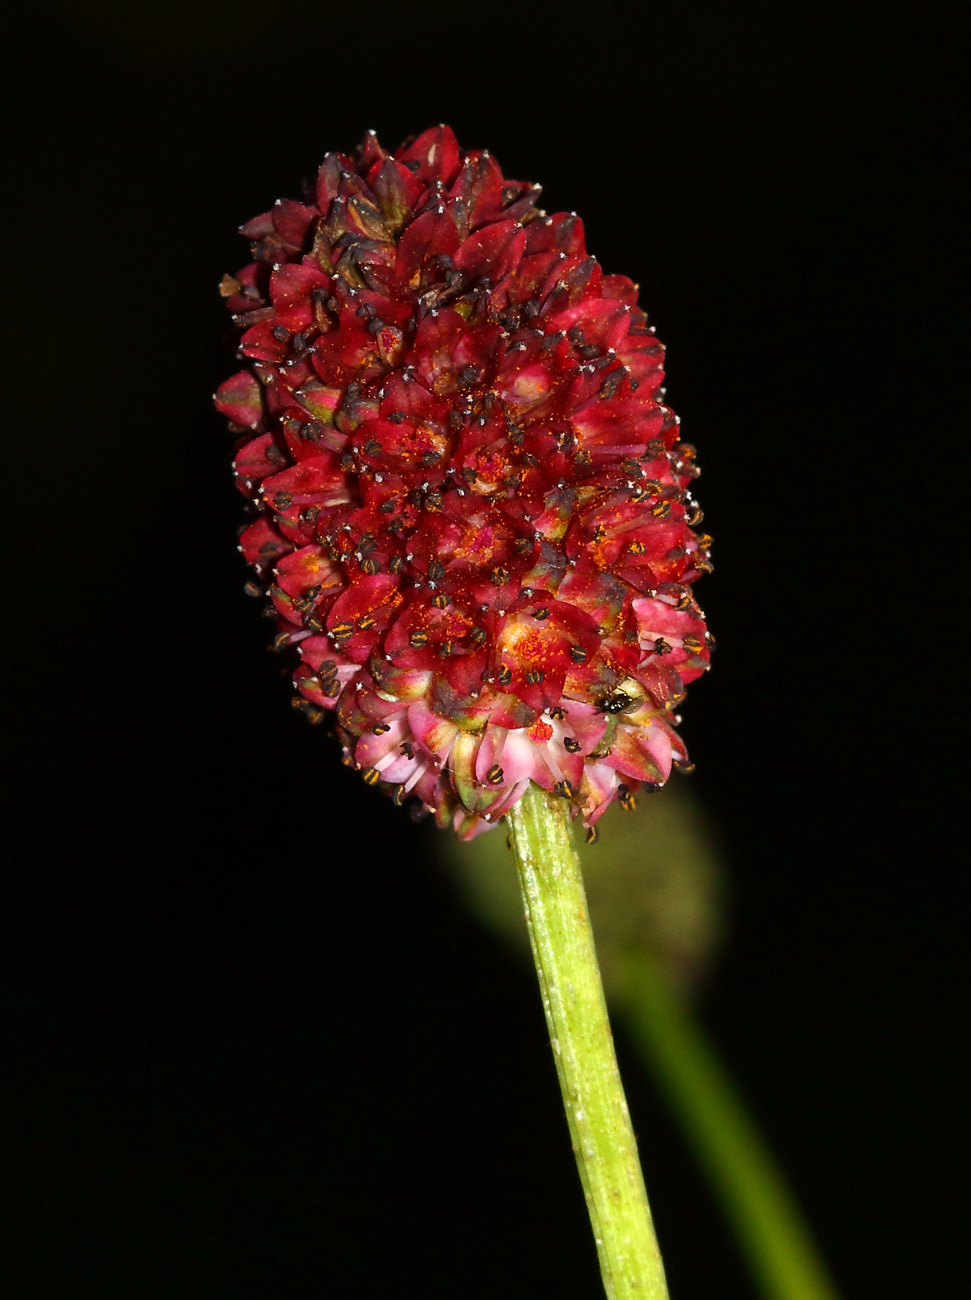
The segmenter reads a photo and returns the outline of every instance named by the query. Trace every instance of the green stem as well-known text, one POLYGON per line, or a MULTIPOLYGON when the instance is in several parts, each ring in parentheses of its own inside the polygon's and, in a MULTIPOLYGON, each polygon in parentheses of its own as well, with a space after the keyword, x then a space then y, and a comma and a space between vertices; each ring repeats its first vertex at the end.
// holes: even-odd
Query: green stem
POLYGON ((642 953, 627 957, 614 992, 617 1012, 629 1023, 632 1037, 648 1057, 651 1070, 734 1228, 741 1251, 767 1300, 837 1300, 837 1294, 791 1193, 769 1149, 739 1097, 725 1069, 687 1003, 656 963, 642 953))
POLYGON ((565 802, 531 785, 519 804, 507 815, 511 846, 516 857, 526 918, 572 1141, 595 1238, 605 1290, 609 1300, 667 1300, 668 1292, 614 1050, 578 858, 572 840, 565 802))

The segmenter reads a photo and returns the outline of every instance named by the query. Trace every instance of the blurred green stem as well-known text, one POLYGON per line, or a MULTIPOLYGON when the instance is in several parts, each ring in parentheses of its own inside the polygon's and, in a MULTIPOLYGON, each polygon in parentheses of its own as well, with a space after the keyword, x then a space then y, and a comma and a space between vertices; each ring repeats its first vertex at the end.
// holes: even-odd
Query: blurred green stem
POLYGON ((746 1260, 766 1300, 837 1300, 837 1295, 782 1174, 689 1005, 657 963, 640 953, 627 958, 613 994, 619 1014, 630 1024, 632 1036, 648 1058, 648 1064, 719 1199, 746 1260))
POLYGON ((608 1300, 667 1300, 668 1292, 615 1055, 578 858, 572 840, 566 802, 532 786, 507 817, 511 845, 518 864, 522 896, 549 1032, 576 1159, 594 1234, 608 1300))

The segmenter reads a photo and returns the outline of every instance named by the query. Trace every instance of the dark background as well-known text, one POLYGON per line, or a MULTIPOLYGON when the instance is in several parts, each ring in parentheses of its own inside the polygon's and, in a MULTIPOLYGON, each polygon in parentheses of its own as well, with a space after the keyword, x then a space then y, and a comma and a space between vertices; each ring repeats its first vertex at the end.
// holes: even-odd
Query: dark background
MULTIPOLYGON (((575 16, 555 7, 187 5, 151 10, 62 4, 31 14, 10 37, 6 313, 8 651, 16 733, 3 776, 24 836, 7 862, 4 1097, 15 1250, 4 1292, 21 1300, 222 1300, 231 1297, 594 1297, 600 1288, 533 981, 464 911, 432 857, 435 839, 337 764, 336 745, 293 714, 233 543, 240 508, 229 478, 230 443, 208 397, 232 366, 216 282, 247 259, 235 226, 297 188, 326 149, 350 149, 373 126, 387 145, 445 119, 466 148, 490 147, 508 174, 544 183, 546 207, 578 209, 605 269, 632 275, 668 349, 669 396, 699 452, 717 570, 700 593, 720 646, 711 676, 691 690, 684 726, 699 792, 719 824, 732 880, 732 937, 702 1001, 706 1021, 789 1172, 847 1299, 963 1295, 966 1285, 965 860, 956 840, 963 818, 964 526, 966 412, 958 379, 967 306, 959 275, 957 35, 944 6, 725 6, 594 6, 575 16)), ((754 1291, 676 1133, 622 1040, 619 1045, 675 1300, 750 1298, 754 1291)))

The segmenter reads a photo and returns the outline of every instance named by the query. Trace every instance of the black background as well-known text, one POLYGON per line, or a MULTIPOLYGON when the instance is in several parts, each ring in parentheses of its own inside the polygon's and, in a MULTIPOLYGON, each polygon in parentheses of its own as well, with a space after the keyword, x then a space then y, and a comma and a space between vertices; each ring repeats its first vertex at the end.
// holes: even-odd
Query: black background
MULTIPOLYGON (((720 647, 711 676, 691 690, 684 731, 699 771, 691 778, 720 826, 732 877, 732 938, 704 998, 705 1019, 784 1161, 847 1299, 963 1295, 966 1284, 965 859, 955 843, 964 815, 957 775, 966 638, 961 625, 966 418, 958 382, 966 309, 959 273, 956 32, 943 6, 610 7, 290 6, 276 10, 248 1, 202 8, 59 5, 31 15, 13 35, 5 249, 9 632, 15 737, 3 777, 25 836, 8 861, 5 1118, 11 1129, 14 1249, 10 1296, 154 1300, 334 1296, 591 1297, 599 1286, 533 979, 465 914, 432 856, 435 832, 408 819, 336 763, 336 746, 293 714, 233 544, 240 507, 228 476, 229 443, 208 396, 232 367, 216 282, 247 259, 235 226, 297 188, 326 149, 350 149, 373 126, 387 146, 445 119, 466 148, 490 147, 507 174, 544 183, 546 207, 580 211, 595 256, 634 278, 668 351, 669 396, 699 452, 716 568, 700 593, 720 647)), ((753 1296, 732 1244, 663 1109, 619 1042, 674 1299, 753 1296)))

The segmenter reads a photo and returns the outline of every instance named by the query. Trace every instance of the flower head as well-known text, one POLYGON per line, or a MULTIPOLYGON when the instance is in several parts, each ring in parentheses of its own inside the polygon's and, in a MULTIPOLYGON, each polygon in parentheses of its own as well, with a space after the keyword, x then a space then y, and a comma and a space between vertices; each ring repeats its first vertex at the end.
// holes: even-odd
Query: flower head
POLYGON ((605 274, 587 251, 579 218, 536 208, 539 187, 506 179, 488 152, 462 153, 451 130, 441 125, 388 155, 371 132, 353 155, 327 154, 306 202, 282 201, 241 228, 252 242, 253 262, 222 282, 246 367, 220 387, 215 402, 240 436, 234 471, 254 513, 240 545, 276 611, 278 644, 295 646, 297 702, 315 720, 334 710, 346 761, 401 800, 412 795, 465 838, 488 828, 518 801, 530 781, 564 796, 590 829, 614 799, 628 806, 639 787, 658 788, 687 757, 672 714, 688 683, 708 667, 710 638, 688 584, 711 567, 690 487, 697 474, 694 449, 680 440, 679 419, 663 402, 663 351, 627 277, 605 274))

